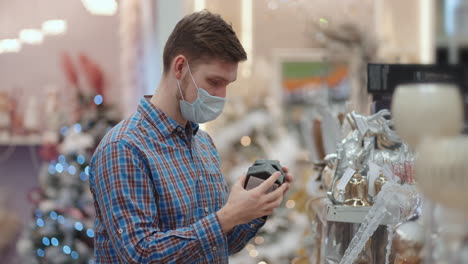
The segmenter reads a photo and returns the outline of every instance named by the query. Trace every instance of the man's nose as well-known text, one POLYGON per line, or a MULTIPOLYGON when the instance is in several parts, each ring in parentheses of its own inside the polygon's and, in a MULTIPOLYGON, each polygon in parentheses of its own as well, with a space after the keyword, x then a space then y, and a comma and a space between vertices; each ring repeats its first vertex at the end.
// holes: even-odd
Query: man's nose
POLYGON ((215 94, 211 94, 214 96, 225 98, 226 96, 226 87, 225 87, 215 90, 215 94))

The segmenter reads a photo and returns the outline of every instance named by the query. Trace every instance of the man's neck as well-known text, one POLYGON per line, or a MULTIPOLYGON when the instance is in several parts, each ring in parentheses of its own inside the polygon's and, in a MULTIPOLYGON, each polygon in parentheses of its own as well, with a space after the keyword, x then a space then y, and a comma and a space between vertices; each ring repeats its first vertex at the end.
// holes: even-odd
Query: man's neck
POLYGON ((180 110, 180 105, 179 101, 174 93, 173 94, 174 89, 171 89, 171 82, 167 80, 162 80, 155 93, 150 100, 151 103, 158 108, 165 114, 173 119, 184 128, 188 122, 183 117, 180 110))

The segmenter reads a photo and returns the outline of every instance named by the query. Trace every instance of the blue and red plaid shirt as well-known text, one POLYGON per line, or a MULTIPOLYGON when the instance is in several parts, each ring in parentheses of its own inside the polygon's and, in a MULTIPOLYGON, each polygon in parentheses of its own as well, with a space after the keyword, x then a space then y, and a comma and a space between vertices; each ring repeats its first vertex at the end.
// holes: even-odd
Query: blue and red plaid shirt
POLYGON ((96 217, 95 222, 95 263, 228 263, 228 255, 240 251, 264 223, 263 219, 256 219, 250 223, 237 226, 229 233, 225 234, 215 213, 226 203, 228 196, 228 187, 220 171, 220 160, 212 140, 206 132, 199 130, 198 125, 190 122, 184 128, 153 105, 147 97, 142 99, 136 113, 113 128, 102 140, 91 161, 90 186, 95 202, 96 217))

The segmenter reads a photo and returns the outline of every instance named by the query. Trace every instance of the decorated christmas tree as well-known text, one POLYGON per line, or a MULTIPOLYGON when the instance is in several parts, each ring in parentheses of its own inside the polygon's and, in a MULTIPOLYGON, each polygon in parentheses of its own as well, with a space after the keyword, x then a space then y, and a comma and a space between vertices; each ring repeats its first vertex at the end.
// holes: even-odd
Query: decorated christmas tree
MULTIPOLYGON (((40 153, 44 161, 39 177, 40 186, 29 194, 30 201, 36 205, 31 222, 25 229, 17 246, 23 257, 24 263, 93 263, 94 211, 93 200, 88 186, 89 163, 95 148, 105 134, 118 120, 118 113, 103 97, 105 82, 103 71, 85 55, 80 55, 76 68, 70 56, 64 55, 62 65, 70 85, 68 98, 75 99, 67 102, 68 108, 72 110, 67 114, 55 114, 55 118, 51 117, 47 120, 53 120, 45 134, 45 142, 41 149, 40 153), (68 119, 60 118, 67 115, 68 119)), ((58 105, 53 96, 48 105, 58 105)))
POLYGON ((273 215, 269 216, 266 223, 246 246, 244 250, 230 257, 229 262, 235 264, 255 264, 259 263, 278 264, 295 262, 300 263, 305 257, 304 241, 306 238, 304 234, 307 225, 307 218, 303 209, 306 199, 305 191, 301 187, 301 181, 309 166, 303 166, 303 153, 299 145, 298 136, 287 130, 285 125, 281 122, 274 122, 275 118, 271 109, 275 109, 277 105, 254 104, 250 105, 244 100, 237 98, 231 98, 227 103, 223 115, 208 129, 214 140, 221 158, 223 174, 230 185, 234 184, 256 159, 272 159, 279 160, 283 166, 287 166, 295 177, 295 184, 291 187, 287 197, 284 197, 282 205, 276 209, 273 215))

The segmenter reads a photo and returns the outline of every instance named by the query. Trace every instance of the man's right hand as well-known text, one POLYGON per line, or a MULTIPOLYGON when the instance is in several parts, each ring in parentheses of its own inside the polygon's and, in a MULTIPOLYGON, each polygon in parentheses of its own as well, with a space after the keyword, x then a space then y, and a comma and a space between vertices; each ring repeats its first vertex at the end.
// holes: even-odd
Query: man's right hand
POLYGON ((228 232, 237 225, 247 223, 253 220, 273 213, 274 209, 280 206, 285 192, 288 188, 289 183, 285 182, 278 188, 272 192, 267 193, 274 184, 277 179, 281 176, 281 172, 275 172, 274 174, 257 187, 247 191, 243 187, 246 179, 246 175, 243 175, 239 181, 233 186, 226 205, 217 212, 218 217, 224 232, 228 232))

